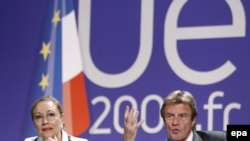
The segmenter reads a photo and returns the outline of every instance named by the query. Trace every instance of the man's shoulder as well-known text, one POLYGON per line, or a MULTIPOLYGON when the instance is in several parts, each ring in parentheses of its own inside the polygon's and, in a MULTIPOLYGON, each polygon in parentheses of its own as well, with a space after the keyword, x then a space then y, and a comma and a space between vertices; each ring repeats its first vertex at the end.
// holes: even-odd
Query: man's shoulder
POLYGON ((195 131, 203 140, 212 141, 226 141, 227 137, 226 139, 226 133, 221 131, 195 131))

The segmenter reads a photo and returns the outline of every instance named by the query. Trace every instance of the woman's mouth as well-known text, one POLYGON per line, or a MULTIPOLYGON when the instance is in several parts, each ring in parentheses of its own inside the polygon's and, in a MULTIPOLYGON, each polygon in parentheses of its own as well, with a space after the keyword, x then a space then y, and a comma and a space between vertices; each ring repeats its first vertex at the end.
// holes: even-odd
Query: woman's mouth
POLYGON ((43 128, 42 131, 49 131, 53 129, 49 127, 47 128, 43 128))

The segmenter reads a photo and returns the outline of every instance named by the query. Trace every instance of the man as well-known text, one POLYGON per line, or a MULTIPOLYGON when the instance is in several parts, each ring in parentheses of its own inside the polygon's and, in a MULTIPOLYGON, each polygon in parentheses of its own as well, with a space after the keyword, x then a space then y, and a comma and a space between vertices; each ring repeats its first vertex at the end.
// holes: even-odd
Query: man
MULTIPOLYGON (((196 106, 196 102, 194 98, 190 92, 177 90, 170 93, 165 99, 163 104, 161 108, 161 116, 164 122, 166 130, 169 136, 169 141, 226 141, 226 133, 218 131, 195 131, 194 126, 196 122, 198 111, 196 106)), ((139 112, 133 109, 129 109, 129 107, 126 107, 124 118, 125 119, 124 124, 124 130, 123 141, 135 141, 136 134, 138 129, 144 121, 143 119, 137 122, 137 118, 139 114, 139 112)))

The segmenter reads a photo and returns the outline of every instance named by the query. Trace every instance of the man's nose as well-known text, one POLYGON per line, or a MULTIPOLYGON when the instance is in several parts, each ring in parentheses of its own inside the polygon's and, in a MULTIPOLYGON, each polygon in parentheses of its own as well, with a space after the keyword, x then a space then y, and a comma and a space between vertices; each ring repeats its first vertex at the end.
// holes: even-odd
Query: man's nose
POLYGON ((172 123, 174 125, 178 125, 179 123, 179 118, 178 117, 174 117, 172 123))

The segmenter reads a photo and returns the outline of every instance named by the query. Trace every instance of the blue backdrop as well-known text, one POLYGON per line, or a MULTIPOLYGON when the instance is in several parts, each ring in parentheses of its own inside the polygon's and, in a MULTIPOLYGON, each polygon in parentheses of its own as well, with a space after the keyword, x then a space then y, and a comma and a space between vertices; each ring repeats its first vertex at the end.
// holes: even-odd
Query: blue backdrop
MULTIPOLYGON (((167 138, 164 126, 160 118, 159 109, 163 100, 168 93, 175 89, 188 90, 196 96, 199 112, 196 128, 204 130, 226 130, 226 124, 250 124, 249 98, 250 70, 250 2, 246 0, 145 0, 138 1, 130 0, 123 1, 111 0, 100 1, 92 0, 81 0, 75 4, 83 66, 87 91, 91 121, 88 130, 79 136, 87 138, 91 141, 104 140, 122 140, 123 116, 126 104, 137 108, 140 112, 140 118, 144 118, 145 122, 138 132, 137 140, 163 140, 167 138)), ((48 13, 48 6, 49 0, 37 1, 28 0, 20 1, 0 1, 0 64, 1 68, 0 79, 0 85, 1 95, 0 99, 1 127, 0 140, 21 141, 20 134, 24 133, 22 126, 25 116, 25 107, 32 84, 33 73, 36 65, 35 59, 39 48, 46 17, 48 13)))

